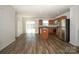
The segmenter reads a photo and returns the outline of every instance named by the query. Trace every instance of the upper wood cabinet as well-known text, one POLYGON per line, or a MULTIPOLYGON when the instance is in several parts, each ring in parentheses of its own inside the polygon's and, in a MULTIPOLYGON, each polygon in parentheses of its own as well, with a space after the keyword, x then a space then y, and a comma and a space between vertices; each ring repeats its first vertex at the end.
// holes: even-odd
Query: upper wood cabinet
MULTIPOLYGON (((48 20, 49 24, 49 25, 53 25, 54 21, 52 20, 48 20)), ((53 28, 49 28, 49 34, 53 34, 53 28)))
POLYGON ((49 25, 52 25, 54 21, 52 20, 47 20, 49 21, 49 25))
POLYGON ((39 21, 39 25, 43 25, 43 20, 41 18, 39 21))

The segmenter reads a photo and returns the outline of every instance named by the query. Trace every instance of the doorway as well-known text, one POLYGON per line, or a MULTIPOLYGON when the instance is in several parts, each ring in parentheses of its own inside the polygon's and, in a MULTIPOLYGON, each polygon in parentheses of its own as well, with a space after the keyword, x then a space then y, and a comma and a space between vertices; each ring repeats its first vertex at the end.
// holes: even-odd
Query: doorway
POLYGON ((26 21, 26 33, 35 33, 36 29, 35 21, 33 21, 29 20, 31 21, 26 21))

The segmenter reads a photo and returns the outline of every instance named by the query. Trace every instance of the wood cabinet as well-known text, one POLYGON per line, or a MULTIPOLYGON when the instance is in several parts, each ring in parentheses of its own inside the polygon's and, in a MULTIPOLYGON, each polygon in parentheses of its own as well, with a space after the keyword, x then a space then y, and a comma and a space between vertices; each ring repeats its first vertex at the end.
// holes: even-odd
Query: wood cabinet
POLYGON ((70 33, 69 35, 70 31, 69 27, 70 29, 69 25, 70 27, 69 23, 70 25, 70 21, 69 18, 68 20, 66 16, 62 16, 56 19, 57 21, 58 19, 58 23, 59 25, 57 31, 57 35, 60 39, 65 41, 68 42, 69 42, 70 39, 69 38, 70 33))
POLYGON ((49 39, 48 38, 48 32, 49 34, 48 29, 49 28, 41 28, 41 37, 45 40, 49 39))
MULTIPOLYGON (((52 20, 48 20, 49 26, 52 25, 53 25, 54 21, 52 20)), ((54 32, 53 33, 53 28, 49 28, 49 34, 53 34, 54 32)))
POLYGON ((43 27, 43 28, 40 29, 40 26, 39 28, 39 32, 43 38, 46 39, 47 39, 49 34, 57 35, 59 38, 65 41, 67 40, 68 43, 69 41, 69 37, 70 33, 69 35, 70 30, 69 27, 70 29, 69 24, 70 22, 68 18, 68 21, 66 16, 62 16, 60 17, 59 17, 53 20, 48 20, 48 26, 45 27, 43 25, 43 20, 39 20, 39 25, 42 25, 43 27), (55 27, 53 26, 56 25, 55 27), (52 25, 52 26, 51 27, 51 25, 52 25), (40 32, 41 32, 42 33, 40 33, 40 32))
POLYGON ((47 20, 49 21, 49 25, 53 25, 54 21, 52 20, 47 20))
POLYGON ((39 21, 39 25, 43 25, 43 20, 41 18, 39 21))

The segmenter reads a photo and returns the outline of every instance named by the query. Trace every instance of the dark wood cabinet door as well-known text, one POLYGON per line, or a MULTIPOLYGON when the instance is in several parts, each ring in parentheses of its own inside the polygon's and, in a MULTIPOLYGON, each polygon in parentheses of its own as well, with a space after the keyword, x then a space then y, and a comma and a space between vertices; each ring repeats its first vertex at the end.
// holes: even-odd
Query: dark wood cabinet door
POLYGON ((39 25, 43 25, 43 21, 41 20, 39 20, 39 25))

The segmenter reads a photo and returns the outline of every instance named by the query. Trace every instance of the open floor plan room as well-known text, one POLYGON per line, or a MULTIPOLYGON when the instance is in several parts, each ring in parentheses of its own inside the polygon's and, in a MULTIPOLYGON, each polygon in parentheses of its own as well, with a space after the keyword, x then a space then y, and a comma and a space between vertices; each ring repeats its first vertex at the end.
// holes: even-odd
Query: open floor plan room
POLYGON ((74 5, 76 6, 72 5, 0 5, 0 54, 78 54, 79 52, 79 25, 78 27, 79 23, 79 5, 74 5))

